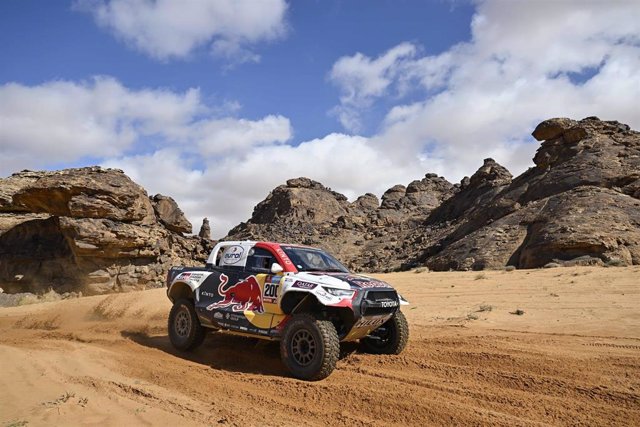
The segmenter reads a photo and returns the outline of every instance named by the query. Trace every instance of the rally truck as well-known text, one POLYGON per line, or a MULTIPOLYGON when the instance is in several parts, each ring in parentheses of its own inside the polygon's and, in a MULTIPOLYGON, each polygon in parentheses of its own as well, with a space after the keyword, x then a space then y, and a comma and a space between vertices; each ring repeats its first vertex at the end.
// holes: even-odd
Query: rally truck
POLYGON ((319 380, 327 377, 334 369, 339 358, 341 342, 359 341, 364 350, 376 354, 400 354, 406 345, 409 333, 408 324, 399 307, 408 303, 386 282, 373 278, 352 273, 328 253, 320 249, 299 245, 250 241, 228 241, 218 243, 212 251, 204 267, 172 267, 167 274, 167 294, 173 305, 168 318, 168 335, 173 346, 180 351, 191 350, 202 344, 206 331, 222 331, 269 340, 279 340, 282 362, 295 378, 307 380, 319 380))

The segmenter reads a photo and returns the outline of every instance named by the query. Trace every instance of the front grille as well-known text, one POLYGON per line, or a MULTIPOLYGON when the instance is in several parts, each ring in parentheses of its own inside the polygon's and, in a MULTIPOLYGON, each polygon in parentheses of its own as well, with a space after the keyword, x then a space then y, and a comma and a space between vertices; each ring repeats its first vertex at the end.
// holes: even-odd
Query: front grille
POLYGON ((366 293, 365 300, 376 302, 376 301, 393 300, 397 300, 397 295, 396 291, 391 290, 387 291, 373 291, 371 290, 366 293))
POLYGON ((361 307, 361 312, 363 316, 370 316, 392 314, 397 310, 399 305, 389 306, 388 303, 398 302, 398 297, 396 291, 392 290, 387 290, 383 291, 379 290, 370 290, 365 294, 361 307))

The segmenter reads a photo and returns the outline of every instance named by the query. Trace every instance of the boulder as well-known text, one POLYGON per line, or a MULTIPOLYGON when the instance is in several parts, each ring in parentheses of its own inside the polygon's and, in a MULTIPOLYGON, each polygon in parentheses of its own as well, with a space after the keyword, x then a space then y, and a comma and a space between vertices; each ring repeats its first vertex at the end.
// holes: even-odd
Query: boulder
POLYGON ((379 208, 380 203, 378 197, 371 193, 367 193, 359 197, 350 205, 353 209, 365 212, 370 212, 374 211, 379 208))
POLYGON ((157 194, 151 199, 156 216, 163 225, 170 230, 177 233, 192 233, 192 224, 189 222, 180 208, 173 198, 159 194, 157 194))
POLYGON ((201 238, 207 240, 211 240, 211 230, 208 218, 204 218, 200 229, 198 235, 201 238))
POLYGON ((10 293, 21 292, 41 293, 50 287, 59 293, 76 292, 90 294, 138 289, 163 285, 167 269, 174 265, 194 265, 204 263, 213 243, 196 237, 185 237, 181 234, 192 229, 171 197, 157 196, 153 199, 155 210, 145 190, 131 180, 120 170, 91 167, 50 172, 23 171, 0 181, 0 286, 10 293))
POLYGON ((406 187, 403 185, 395 185, 387 190, 382 196, 381 209, 400 209, 402 206, 402 202, 406 194, 406 187))
MULTIPOLYGON (((472 175, 470 179, 459 186, 460 190, 451 197, 447 198, 444 202, 431 212, 426 222, 428 224, 435 224, 453 221, 460 219, 464 220, 475 212, 480 217, 479 221, 486 221, 491 215, 484 209, 486 204, 511 183, 512 176, 508 170, 490 158, 484 160, 483 165, 472 175)), ((473 230, 465 230, 466 233, 473 230)))
POLYGON ((131 180, 120 170, 95 167, 69 169, 55 172, 41 173, 39 178, 33 180, 35 176, 32 172, 20 180, 26 184, 12 194, 12 204, 3 208, 8 211, 20 211, 78 218, 106 218, 119 221, 152 223, 154 219, 154 212, 145 190, 131 180))
POLYGON ((575 127, 578 123, 576 121, 568 118, 555 118, 540 122, 532 133, 532 136, 539 141, 552 140, 560 137, 568 130, 575 127))

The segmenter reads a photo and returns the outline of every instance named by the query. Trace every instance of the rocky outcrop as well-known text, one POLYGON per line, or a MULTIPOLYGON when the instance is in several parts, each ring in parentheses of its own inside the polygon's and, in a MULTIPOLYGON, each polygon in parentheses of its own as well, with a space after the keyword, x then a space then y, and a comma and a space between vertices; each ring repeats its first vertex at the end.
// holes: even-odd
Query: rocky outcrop
POLYGON ((211 229, 210 224, 208 218, 204 218, 200 229, 198 235, 201 238, 207 240, 211 240, 211 229))
POLYGON ((161 223, 168 229, 177 233, 192 233, 192 225, 186 218, 184 214, 173 198, 157 194, 152 198, 153 206, 156 216, 161 223))
POLYGON ((406 248, 398 247, 423 220, 429 212, 457 191, 456 187, 443 178, 429 173, 421 180, 416 180, 407 186, 397 185, 385 192, 380 203, 375 195, 368 193, 349 203, 345 196, 307 178, 293 179, 273 190, 266 199, 257 205, 250 220, 232 229, 224 239, 249 239, 282 241, 323 247, 336 255, 354 270, 385 270, 399 266, 398 260, 409 256, 406 248))
MULTIPOLYGON (((2 209, 37 213, 46 213, 50 215, 83 218, 104 218, 124 222, 138 221, 143 224, 152 224, 155 219, 151 203, 147 197, 143 197, 144 190, 123 174, 119 174, 99 168, 83 168, 81 174, 74 169, 45 173, 31 183, 17 190, 12 196, 12 202, 2 209)), ((27 177, 34 178, 34 173, 26 172, 27 177)), ((13 176, 20 182, 21 176, 13 176)))
POLYGON ((191 226, 173 199, 160 195, 149 198, 145 190, 131 180, 120 170, 90 167, 52 172, 23 171, 0 181, 0 286, 7 292, 39 292, 51 288, 61 293, 75 291, 92 294, 162 285, 166 271, 171 265, 180 264, 194 265, 204 262, 212 243, 196 237, 185 237, 182 233, 191 232, 191 226))
POLYGON ((240 239, 267 239, 271 240, 315 243, 320 236, 327 234, 336 220, 348 214, 349 204, 346 197, 325 187, 321 184, 307 178, 289 179, 286 184, 275 188, 267 197, 254 208, 253 214, 250 220, 237 226, 229 232, 229 238, 240 239))
POLYGON ((532 135, 542 143, 534 158, 535 166, 514 179, 507 169, 491 159, 485 159, 483 165, 471 176, 454 185, 433 174, 427 174, 423 180, 392 187, 384 193, 380 205, 374 194, 367 194, 350 203, 344 197, 307 178, 299 178, 277 188, 257 206, 251 219, 232 230, 227 238, 249 238, 279 240, 320 246, 334 252, 354 270, 385 271, 425 265, 434 270, 501 268, 508 265, 524 268, 541 267, 551 262, 623 265, 640 263, 640 134, 621 123, 589 117, 579 121, 563 118, 547 120, 536 127, 532 135))
MULTIPOLYGON (((274 189, 254 210, 250 219, 231 230, 226 239, 271 240, 325 247, 355 271, 391 271, 424 265, 435 270, 477 270, 510 266, 532 268, 553 264, 640 265, 640 134, 621 123, 590 117, 579 121, 563 118, 547 120, 536 127, 532 135, 542 143, 533 159, 535 166, 516 178, 494 160, 488 158, 472 176, 455 185, 432 173, 405 186, 392 186, 380 199, 370 192, 349 203, 346 197, 308 178, 295 178, 274 189)), ((0 181, 0 287, 7 292, 40 292, 50 287, 59 292, 99 293, 162 285, 166 271, 172 265, 201 265, 212 247, 209 222, 204 220, 199 237, 183 235, 193 229, 173 199, 160 195, 152 197, 119 170, 92 167, 51 172, 22 171, 0 181)))
MULTIPOLYGON (((418 261, 434 269, 472 269, 497 268, 509 264, 521 268, 541 267, 550 262, 569 263, 578 258, 589 257, 614 265, 640 264, 640 196, 638 189, 640 174, 640 133, 630 130, 628 126, 614 121, 602 121, 593 116, 579 121, 564 118, 547 120, 539 125, 533 132, 534 137, 543 141, 534 158, 535 167, 530 169, 507 185, 505 181, 482 202, 466 204, 462 197, 464 189, 447 203, 468 206, 464 217, 456 220, 443 238, 424 249, 418 261)), ((445 215, 435 218, 435 213, 426 221, 432 225, 443 222, 445 215)), ((426 226, 421 232, 429 233, 426 226)))

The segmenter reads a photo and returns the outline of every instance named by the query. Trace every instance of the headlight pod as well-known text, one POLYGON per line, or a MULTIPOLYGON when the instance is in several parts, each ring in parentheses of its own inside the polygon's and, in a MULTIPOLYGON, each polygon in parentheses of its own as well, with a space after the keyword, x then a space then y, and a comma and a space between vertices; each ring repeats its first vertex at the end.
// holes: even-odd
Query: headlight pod
POLYGON ((352 290, 348 290, 336 288, 327 287, 323 286, 322 288, 330 294, 337 297, 349 298, 353 297, 353 296, 355 292, 352 290))

